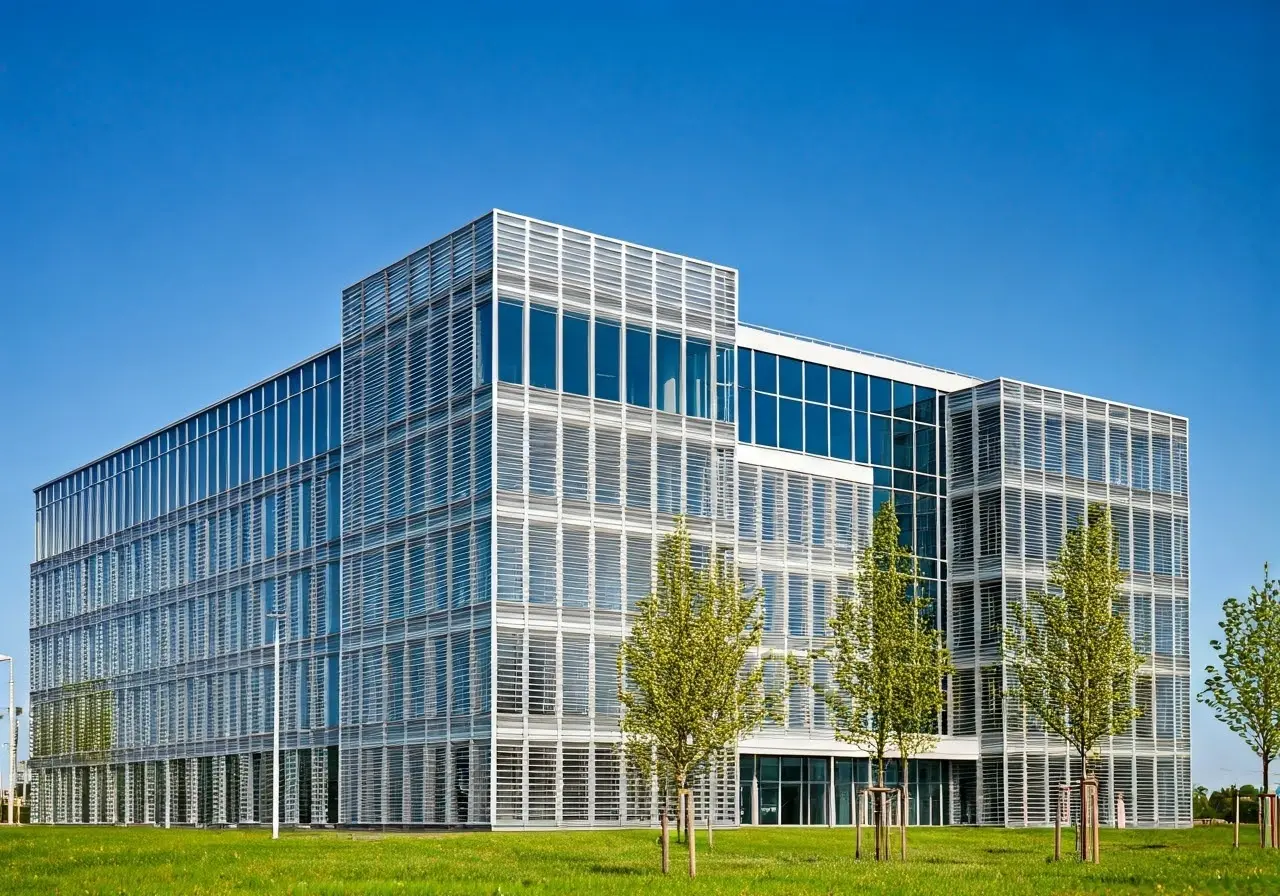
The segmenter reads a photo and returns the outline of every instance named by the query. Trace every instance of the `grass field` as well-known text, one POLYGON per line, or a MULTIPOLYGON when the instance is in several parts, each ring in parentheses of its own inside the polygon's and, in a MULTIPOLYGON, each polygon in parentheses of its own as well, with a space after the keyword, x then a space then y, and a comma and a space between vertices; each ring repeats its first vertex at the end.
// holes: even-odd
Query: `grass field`
POLYGON ((714 852, 706 850, 705 833, 699 836, 699 878, 691 883, 685 875, 685 848, 673 843, 673 873, 665 879, 658 870, 659 855, 654 834, 644 831, 463 834, 395 834, 336 832, 286 832, 276 844, 261 830, 218 831, 52 827, 0 828, 0 894, 207 894, 211 893, 372 894, 647 894, 681 893, 722 894, 966 894, 1137 893, 1280 894, 1280 851, 1261 851, 1244 831, 1245 847, 1233 852, 1227 826, 1177 831, 1103 831, 1101 866, 1046 862, 1052 851, 1052 832, 979 829, 912 829, 910 861, 881 865, 853 860, 851 830, 780 828, 716 832, 714 852))

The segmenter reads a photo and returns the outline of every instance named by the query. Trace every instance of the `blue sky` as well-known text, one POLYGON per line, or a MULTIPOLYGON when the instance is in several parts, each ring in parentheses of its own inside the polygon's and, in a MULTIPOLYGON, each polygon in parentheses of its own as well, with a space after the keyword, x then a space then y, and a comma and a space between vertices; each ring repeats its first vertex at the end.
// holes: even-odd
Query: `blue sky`
MULTIPOLYGON (((1260 578, 1263 560, 1280 561, 1276 337, 1280 316, 1280 70, 1273 58, 1280 22, 1275 6, 1228 3, 1213 14, 1165 5, 1027 12, 1022 6, 786 7, 734 12, 667 5, 627 19, 609 19, 600 5, 554 12, 478 8, 465 19, 417 6, 175 12, 170 4, 124 9, 72 4, 11 6, 0 45, 0 268, 6 275, 0 381, 0 650, 25 658, 33 486, 337 341, 339 289, 495 205, 739 267, 744 319, 983 376, 1005 375, 1183 414, 1191 418, 1193 670, 1203 669, 1221 600, 1260 578)), ((1198 706, 1193 711, 1195 780, 1211 785, 1258 777, 1251 754, 1198 706)))

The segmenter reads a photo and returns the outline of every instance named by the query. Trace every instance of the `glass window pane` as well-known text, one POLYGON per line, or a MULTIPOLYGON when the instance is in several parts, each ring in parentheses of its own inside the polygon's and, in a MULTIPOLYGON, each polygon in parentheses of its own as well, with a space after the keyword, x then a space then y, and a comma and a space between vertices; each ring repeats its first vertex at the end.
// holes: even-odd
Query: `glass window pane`
POLYGON ((772 447, 777 447, 777 398, 761 393, 755 393, 755 444, 772 447))
POLYGON ((563 391, 570 393, 585 396, 589 394, 589 320, 583 315, 566 312, 562 320, 562 342, 563 391))
POLYGON ((777 393, 777 356, 765 352, 755 351, 754 356, 754 387, 756 391, 770 393, 777 393))
POLYGON ((909 421, 901 420, 895 420, 893 424, 894 434, 894 466, 900 469, 909 470, 913 469, 914 463, 913 440, 913 432, 914 428, 909 421))
POLYGON ((868 418, 867 414, 859 411, 854 413, 854 427, 855 461, 864 464, 869 463, 868 418))
POLYGON ((779 447, 791 450, 803 451, 803 409, 802 402, 785 398, 779 398, 779 447))
POLYGON ((914 415, 914 389, 912 384, 893 382, 894 416, 910 420, 914 415))
POLYGON ((681 341, 678 335, 659 332, 657 342, 657 397, 659 410, 674 413, 681 413, 681 341))
POLYGON ((796 359, 784 357, 778 357, 778 386, 779 394, 798 399, 803 398, 803 367, 802 362, 796 359))
POLYGON ((804 366, 805 388, 805 401, 824 403, 828 400, 828 368, 824 365, 809 362, 805 362, 804 366))
POLYGON ((492 382, 492 358, 493 354, 492 337, 492 308, 490 302, 484 302, 476 309, 476 350, 477 354, 476 367, 478 384, 486 384, 492 382))
POLYGON ((829 454, 828 439, 828 410, 827 405, 805 402, 805 440, 804 449, 807 453, 825 456, 829 454))
POLYGON ((627 403, 646 408, 652 407, 651 394, 651 336, 649 331, 629 326, 626 332, 626 387, 627 403))
POLYGON ((523 308, 520 304, 504 300, 499 303, 499 379, 503 382, 523 384, 523 308))
POLYGON ((830 415, 830 449, 832 457, 844 460, 852 460, 852 415, 850 411, 832 407, 830 415))
POLYGON ((740 347, 737 349, 738 375, 738 387, 752 387, 752 350, 740 347))
POLYGON ((686 382, 686 403, 685 412, 691 416, 706 418, 710 418, 710 344, 691 339, 686 342, 685 350, 686 362, 685 378, 686 382))
POLYGON ((928 425, 924 425, 916 427, 916 436, 915 451, 916 459, 915 468, 918 472, 932 474, 936 473, 935 427, 928 425))
POLYGON ((738 400, 738 437, 740 441, 749 443, 753 440, 752 431, 753 414, 752 399, 752 393, 750 389, 740 385, 737 390, 738 400))
POLYGON ((876 415, 872 415, 870 419, 870 462, 875 465, 890 466, 892 458, 892 439, 891 422, 888 418, 876 415))
POLYGON ((935 393, 933 389, 921 386, 916 386, 916 411, 915 416, 917 421, 923 423, 936 423, 935 400, 935 393))
POLYGON ((874 413, 889 415, 892 410, 892 384, 890 380, 878 377, 870 377, 870 409, 874 413))
POLYGON ((830 404, 836 407, 848 409, 852 407, 853 381, 852 372, 836 368, 830 368, 830 404))
POLYGON ((529 325, 530 330, 529 345, 529 371, 530 385, 541 388, 554 389, 558 388, 557 377, 558 360, 557 313, 555 309, 533 304, 530 308, 529 325))
MULTIPOLYGON (((733 422, 735 373, 734 364, 734 350, 732 346, 718 346, 716 352, 716 381, 717 385, 715 402, 717 419, 723 422, 733 422)), ((686 371, 686 380, 695 375, 690 366, 686 371)), ((689 409, 693 406, 692 399, 689 399, 689 409)), ((693 361, 687 360, 687 365, 691 365, 693 361)), ((686 411, 692 414, 692 409, 686 411)))
POLYGON ((595 343, 594 350, 595 372, 595 398, 616 401, 620 401, 620 348, 621 332, 618 323, 597 318, 594 329, 595 343))

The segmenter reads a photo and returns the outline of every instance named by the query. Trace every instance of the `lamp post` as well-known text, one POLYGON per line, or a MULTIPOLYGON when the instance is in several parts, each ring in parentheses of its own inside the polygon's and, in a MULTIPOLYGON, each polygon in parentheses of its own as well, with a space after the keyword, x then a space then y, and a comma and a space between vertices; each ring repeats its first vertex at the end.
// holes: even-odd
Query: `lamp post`
POLYGON ((279 839, 280 756, 280 662, 281 628, 286 617, 284 611, 274 610, 267 614, 268 618, 275 620, 274 655, 273 738, 273 786, 272 809, 272 840, 279 839))
POLYGON ((9 724, 9 753, 8 824, 15 824, 15 808, 16 788, 15 784, 16 772, 16 752, 17 748, 16 719, 14 704, 14 659, 10 656, 0 654, 0 662, 8 662, 9 666, 8 720, 9 724))

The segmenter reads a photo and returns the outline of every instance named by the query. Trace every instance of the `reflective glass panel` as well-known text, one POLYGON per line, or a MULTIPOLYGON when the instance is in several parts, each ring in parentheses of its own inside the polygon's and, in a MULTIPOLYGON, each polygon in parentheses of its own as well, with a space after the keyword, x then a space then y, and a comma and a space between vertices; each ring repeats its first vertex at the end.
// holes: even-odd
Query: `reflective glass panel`
POLYGON ((853 374, 849 371, 837 368, 830 368, 830 402, 832 406, 848 409, 852 407, 853 374))
POLYGON ((562 353, 563 391, 570 393, 585 396, 589 394, 590 379, 589 372, 589 321, 584 315, 566 312, 562 320, 562 333, 563 349, 562 353))
POLYGON ((620 401, 620 350, 621 330, 618 323, 603 319, 596 319, 594 329, 595 342, 594 351, 595 370, 594 381, 596 398, 614 401, 620 401))
MULTIPOLYGON (((710 417, 710 345, 698 340, 688 339, 685 346, 685 377, 686 385, 685 410, 690 416, 706 418, 710 417)), ((731 375, 726 380, 724 374, 732 371, 723 371, 720 377, 722 381, 731 382, 731 375)), ((731 363, 721 357, 721 366, 731 363)))
POLYGON ((809 453, 823 456, 827 456, 829 452, 828 439, 828 410, 827 405, 805 402, 805 435, 804 450, 809 453))
POLYGON ((499 356, 498 360, 499 378, 502 382, 514 383, 518 384, 523 383, 523 305, 504 300, 499 303, 499 356))
POLYGON ((830 442, 831 456, 838 459, 847 460, 852 460, 852 415, 850 411, 832 407, 830 414, 830 442))
POLYGON ((777 418, 777 400, 774 396, 758 393, 755 396, 755 443, 763 446, 776 447, 778 443, 777 418))
POLYGON ((870 408, 873 413, 890 414, 892 410, 892 384, 890 380, 878 377, 870 377, 870 408))
POLYGON ((681 413, 681 341, 678 335, 659 332, 657 340, 657 404, 658 410, 674 413, 681 413))
POLYGON ((803 397, 803 366, 801 361, 793 358, 778 357, 778 391, 780 395, 799 399, 803 397))
POLYGON ((485 302, 476 309, 476 340, 477 362, 476 366, 478 381, 481 385, 492 382, 492 359, 493 355, 492 336, 492 308, 490 302, 485 302))
POLYGON ((916 386, 916 403, 915 416, 917 421, 923 423, 936 423, 935 398, 935 393, 933 389, 921 386, 916 386))
POLYGON ((872 415, 870 419, 870 462, 875 465, 890 466, 892 461, 892 439, 891 422, 888 418, 876 415, 872 415))
POLYGON ((651 394, 651 335, 649 331, 634 327, 628 326, 626 333, 626 381, 625 385, 628 404, 646 408, 652 407, 651 394))
POLYGON ((803 411, 802 402, 785 398, 779 398, 779 447, 791 450, 803 451, 803 411))
POLYGON ((855 461, 861 463, 869 463, 868 417, 866 413, 859 411, 854 413, 854 431, 855 461))
POLYGON ((755 351, 754 356, 754 387, 758 392, 777 393, 777 356, 765 352, 755 351))
POLYGON ((809 362, 804 362, 805 396, 806 401, 825 403, 828 399, 828 368, 824 365, 809 362))
POLYGON ((557 313, 555 309, 532 304, 529 315, 529 378, 531 386, 550 389, 558 389, 557 376, 558 362, 557 313))
POLYGON ((911 384, 895 382, 893 384, 894 416, 905 419, 911 419, 914 415, 914 389, 911 384))

